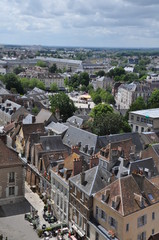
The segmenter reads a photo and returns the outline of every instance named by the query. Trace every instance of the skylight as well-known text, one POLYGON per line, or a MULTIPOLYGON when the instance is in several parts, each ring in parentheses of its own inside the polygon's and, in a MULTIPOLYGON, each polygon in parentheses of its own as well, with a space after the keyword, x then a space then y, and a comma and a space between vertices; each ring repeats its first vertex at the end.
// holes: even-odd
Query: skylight
POLYGON ((153 198, 152 194, 149 193, 148 196, 151 201, 155 200, 154 199, 154 196, 153 198))

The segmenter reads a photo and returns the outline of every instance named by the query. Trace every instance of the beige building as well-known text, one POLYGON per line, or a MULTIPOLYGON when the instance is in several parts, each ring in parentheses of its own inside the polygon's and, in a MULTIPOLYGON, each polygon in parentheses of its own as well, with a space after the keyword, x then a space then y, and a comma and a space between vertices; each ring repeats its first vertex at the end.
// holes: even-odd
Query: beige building
POLYGON ((159 130, 159 108, 154 108, 156 109, 150 109, 134 111, 129 112, 129 124, 131 127, 133 132, 140 132, 138 133, 145 132, 159 130))
MULTIPOLYGON (((158 213, 159 205, 159 189, 155 186, 147 179, 142 175, 133 173, 134 174, 117 180, 97 193, 95 195, 93 205, 93 216, 96 220, 96 224, 91 224, 90 237, 91 240, 96 240, 97 234, 99 239, 103 240, 103 235, 99 233, 106 231, 109 237, 115 237, 120 240, 147 240, 150 236, 158 231, 159 211, 158 213)), ((110 238, 104 238, 107 239, 112 239, 110 238)))
POLYGON ((25 174, 24 167, 16 152, 13 150, 7 147, 5 143, 0 138, 0 206, 6 204, 13 203, 24 200, 25 187, 24 185, 25 179, 25 174))

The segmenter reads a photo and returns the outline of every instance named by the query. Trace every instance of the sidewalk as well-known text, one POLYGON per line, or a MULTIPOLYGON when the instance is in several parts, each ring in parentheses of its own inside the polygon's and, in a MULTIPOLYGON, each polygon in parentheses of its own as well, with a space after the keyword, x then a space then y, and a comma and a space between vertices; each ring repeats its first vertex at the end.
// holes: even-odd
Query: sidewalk
POLYGON ((43 211, 44 205, 43 201, 39 198, 38 194, 33 192, 32 191, 30 188, 30 187, 26 182, 25 185, 25 197, 28 201, 38 212, 40 222, 40 226, 44 225, 42 224, 47 224, 45 225, 49 226, 48 221, 47 223, 43 217, 43 211))

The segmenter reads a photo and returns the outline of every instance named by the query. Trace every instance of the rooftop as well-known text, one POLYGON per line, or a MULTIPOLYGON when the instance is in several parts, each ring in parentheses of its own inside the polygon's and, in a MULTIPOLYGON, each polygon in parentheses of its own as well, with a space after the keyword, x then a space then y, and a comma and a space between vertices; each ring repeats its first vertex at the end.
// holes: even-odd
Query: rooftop
POLYGON ((147 109, 143 110, 133 111, 129 112, 132 114, 135 114, 143 116, 149 118, 149 117, 152 118, 159 118, 159 108, 155 108, 153 109, 147 109))

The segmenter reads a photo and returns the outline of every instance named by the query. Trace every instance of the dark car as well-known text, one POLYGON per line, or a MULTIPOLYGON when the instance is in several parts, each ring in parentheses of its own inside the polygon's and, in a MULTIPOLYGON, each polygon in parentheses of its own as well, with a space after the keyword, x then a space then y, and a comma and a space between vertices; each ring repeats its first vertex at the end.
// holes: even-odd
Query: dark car
POLYGON ((43 224, 42 227, 43 230, 46 229, 46 224, 43 224))

